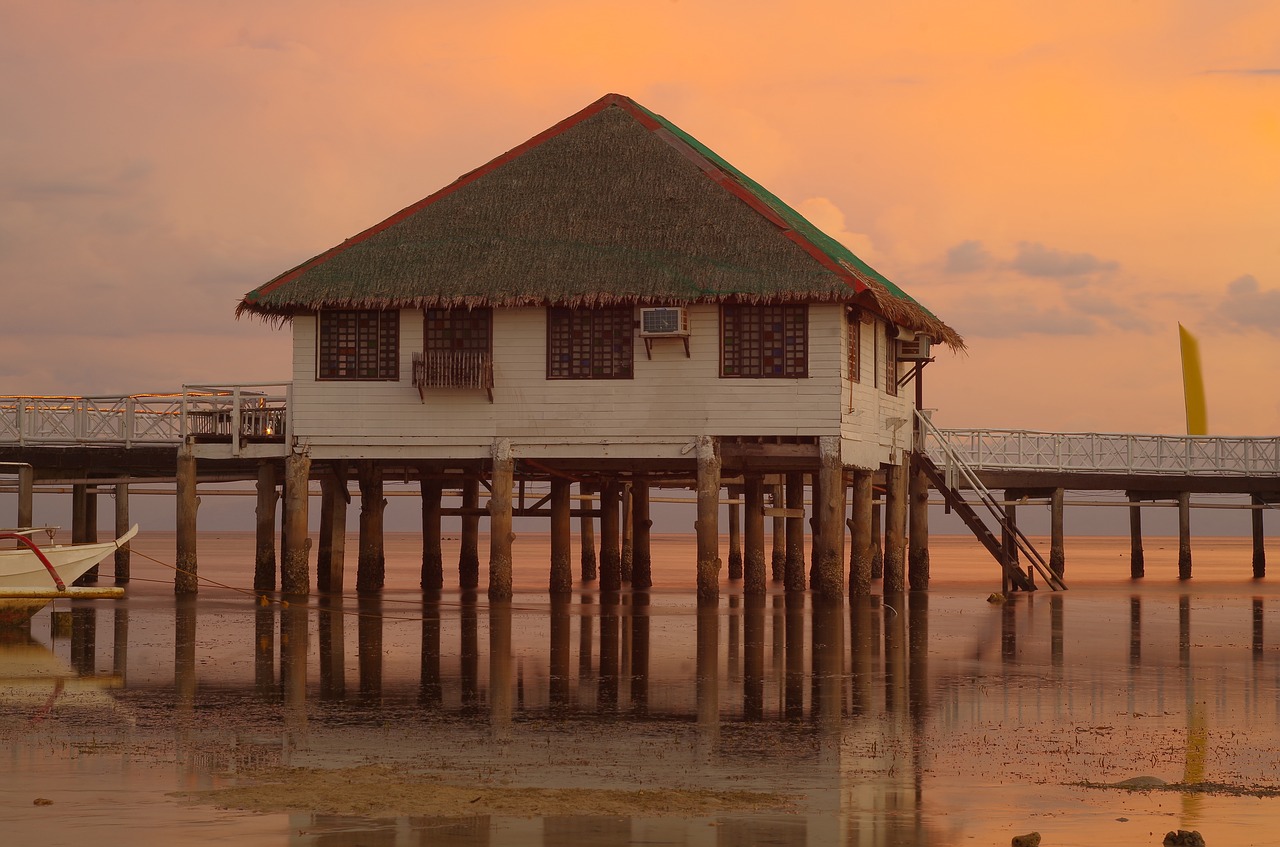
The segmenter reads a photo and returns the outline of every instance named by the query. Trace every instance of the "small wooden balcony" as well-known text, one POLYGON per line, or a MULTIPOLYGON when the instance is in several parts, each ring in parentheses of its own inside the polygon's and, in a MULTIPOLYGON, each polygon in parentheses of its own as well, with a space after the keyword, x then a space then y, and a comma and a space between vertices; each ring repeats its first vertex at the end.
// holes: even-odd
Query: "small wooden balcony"
POLYGON ((493 402, 493 388, 494 384, 492 354, 486 351, 427 351, 413 354, 413 384, 418 390, 422 402, 426 403, 426 391, 431 388, 480 389, 486 391, 489 401, 493 402))

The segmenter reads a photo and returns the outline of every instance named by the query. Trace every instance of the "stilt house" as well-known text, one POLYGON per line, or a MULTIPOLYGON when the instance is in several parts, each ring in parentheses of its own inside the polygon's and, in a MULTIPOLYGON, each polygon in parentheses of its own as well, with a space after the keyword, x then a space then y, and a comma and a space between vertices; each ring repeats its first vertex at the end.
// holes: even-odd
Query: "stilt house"
POLYGON ((840 472, 898 464, 911 439, 914 392, 902 384, 911 371, 903 357, 927 358, 930 343, 963 347, 959 335, 841 244, 680 128, 625 96, 611 94, 429 196, 246 294, 236 312, 291 323, 293 336, 292 448, 317 464, 359 460, 412 469, 426 480, 492 475, 493 509, 512 509, 498 490, 512 479, 572 480, 604 487, 681 480, 719 489, 722 481, 743 479, 749 487, 765 474, 817 473, 824 462, 840 472))

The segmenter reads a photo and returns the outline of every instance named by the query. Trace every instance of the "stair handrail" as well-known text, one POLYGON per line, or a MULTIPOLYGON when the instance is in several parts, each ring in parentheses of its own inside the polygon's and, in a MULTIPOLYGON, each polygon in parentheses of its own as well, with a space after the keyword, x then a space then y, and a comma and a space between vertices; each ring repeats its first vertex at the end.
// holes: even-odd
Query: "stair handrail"
POLYGON ((949 443, 929 417, 917 408, 914 412, 918 426, 918 442, 916 446, 919 451, 925 453, 925 440, 928 435, 938 444, 946 460, 945 474, 949 484, 957 470, 1003 529, 1011 535, 1018 550, 1022 552, 1030 564, 1054 590, 1064 590, 1066 586, 1059 576, 1050 569, 1040 553, 1016 524, 1010 525, 999 503, 978 477, 976 473, 949 443))

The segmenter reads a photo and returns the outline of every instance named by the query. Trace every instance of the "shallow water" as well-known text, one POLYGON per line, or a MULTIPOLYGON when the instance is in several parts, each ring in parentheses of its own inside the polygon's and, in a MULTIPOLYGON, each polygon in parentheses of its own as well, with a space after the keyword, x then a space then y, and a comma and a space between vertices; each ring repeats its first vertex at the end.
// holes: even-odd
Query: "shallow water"
MULTIPOLYGON (((258 605, 250 594, 206 583, 197 599, 176 601, 166 569, 136 555, 126 601, 61 605, 38 614, 26 635, 0 645, 0 747, 6 759, 0 820, 7 844, 201 844, 231 837, 246 845, 766 844, 853 845, 1007 844, 1012 836, 1038 830, 1048 845, 1158 844, 1169 829, 1197 829, 1210 845, 1275 844, 1280 815, 1280 781, 1280 649, 1275 622, 1280 598, 1270 582, 1250 580, 1248 540, 1197 541, 1195 580, 1176 582, 1176 540, 1149 540, 1146 581, 1128 580, 1128 539, 1070 540, 1067 593, 1022 595, 1003 605, 986 602, 997 581, 971 541, 938 539, 931 592, 829 606, 774 594, 755 602, 726 580, 718 607, 698 609, 692 593, 692 539, 660 538, 655 548, 655 591, 606 596, 588 586, 560 604, 545 596, 546 539, 520 538, 514 602, 497 605, 455 590, 428 597, 415 590, 419 551, 412 536, 395 536, 388 543, 388 590, 379 598, 258 605), (266 813, 229 810, 178 793, 230 788, 263 767, 337 769, 371 764, 469 786, 746 791, 786 794, 791 810, 696 815, 665 807, 619 817, 563 804, 540 815, 338 815, 309 810, 266 813), (1144 775, 1222 787, 1199 793, 1088 787, 1144 775)), ((252 536, 202 536, 200 574, 227 587, 248 584, 252 568, 252 536)), ((137 544, 138 553, 172 561, 172 536, 153 534, 137 544)))

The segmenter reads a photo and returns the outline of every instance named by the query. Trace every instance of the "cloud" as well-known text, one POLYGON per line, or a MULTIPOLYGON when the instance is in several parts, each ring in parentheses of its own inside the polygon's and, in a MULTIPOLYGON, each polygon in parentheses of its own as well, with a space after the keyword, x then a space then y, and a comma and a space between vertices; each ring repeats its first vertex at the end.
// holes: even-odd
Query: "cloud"
POLYGON ((1009 338, 1029 335, 1082 336, 1095 335, 1099 330, 1098 322, 1089 316, 1056 306, 1042 306, 1022 300, 996 300, 992 298, 984 298, 979 301, 953 305, 945 314, 945 319, 966 338, 1009 338))
POLYGON ((947 252, 944 270, 949 273, 968 273, 987 269, 992 266, 992 257, 980 241, 971 239, 959 243, 950 248, 947 252))
POLYGON ((795 209, 823 232, 849 248, 856 256, 874 267, 880 265, 882 257, 868 234, 848 230, 844 213, 833 201, 826 197, 819 196, 807 198, 798 204, 795 209))
POLYGON ((1212 69, 1201 72, 1207 75, 1226 75, 1249 76, 1280 76, 1280 68, 1243 68, 1239 69, 1212 69))
POLYGON ((1119 262, 1101 260, 1089 253, 1073 253, 1057 250, 1036 242, 1019 242, 1016 256, 1010 264, 1011 268, 1027 276, 1053 278, 1079 277, 1119 269, 1119 262))
POLYGON ((1280 289, 1263 290, 1255 276, 1246 274, 1228 283, 1226 296, 1218 308, 1219 315, 1232 325, 1247 329, 1257 329, 1280 338, 1280 289))

